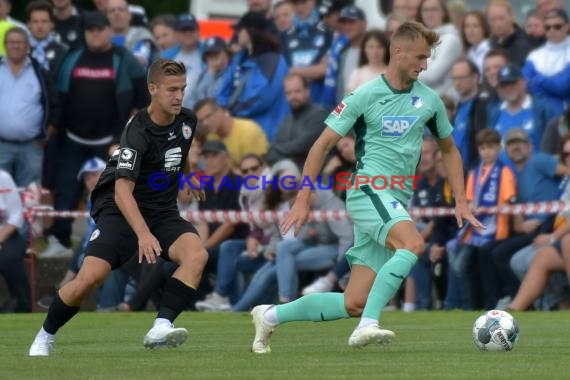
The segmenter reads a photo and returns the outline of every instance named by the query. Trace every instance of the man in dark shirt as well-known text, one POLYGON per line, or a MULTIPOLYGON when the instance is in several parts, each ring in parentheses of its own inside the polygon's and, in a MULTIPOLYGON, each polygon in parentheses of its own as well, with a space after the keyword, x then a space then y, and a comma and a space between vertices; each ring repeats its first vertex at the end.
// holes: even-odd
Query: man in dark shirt
MULTIPOLYGON (((58 89, 61 96, 63 112, 57 134, 55 164, 57 170, 54 174, 54 206, 56 210, 72 210, 76 208, 80 198, 82 189, 75 177, 80 168, 81 163, 94 156, 102 158, 107 157, 110 145, 117 142, 124 126, 133 112, 144 107, 147 103, 147 92, 145 84, 145 72, 132 54, 127 49, 111 44, 112 34, 106 15, 99 12, 85 13, 85 33, 86 47, 78 49, 68 54, 61 66, 58 77, 58 89)), ((49 247, 40 257, 53 257, 71 255, 70 247, 71 223, 69 219, 60 218, 55 220, 51 233, 48 237, 49 247)))
POLYGON ((309 86, 308 81, 298 74, 289 74, 284 80, 283 85, 287 99, 291 109, 291 114, 286 117, 280 124, 275 138, 271 145, 267 154, 267 161, 271 166, 278 161, 287 158, 293 160, 302 169, 308 153, 312 145, 323 130, 324 122, 329 113, 327 109, 311 101, 309 86))
MULTIPOLYGON (((188 333, 185 328, 174 328, 172 323, 195 296, 208 255, 201 242, 196 230, 191 224, 180 217, 176 202, 180 181, 179 174, 192 172, 191 164, 187 158, 197 120, 194 114, 181 106, 186 82, 186 69, 181 63, 161 59, 154 62, 149 69, 148 88, 152 98, 150 105, 138 113, 129 121, 121 138, 120 147, 111 157, 92 194, 92 215, 98 225, 91 237, 83 264, 76 278, 61 288, 50 308, 48 314, 29 351, 29 356, 48 356, 55 339, 55 333, 79 311, 79 306, 89 293, 105 280, 109 273, 129 261, 138 248, 139 264, 144 259, 149 263, 155 263, 159 255, 178 264, 178 268, 165 285, 161 304, 156 320, 144 339, 144 346, 148 348, 167 347, 176 347, 186 340, 188 333)), ((204 192, 199 189, 198 180, 191 178, 192 186, 184 186, 196 199, 204 199, 204 192)))
POLYGON ((527 35, 523 29, 516 24, 513 9, 509 2, 494 0, 488 3, 486 13, 490 30, 490 44, 493 49, 499 48, 505 50, 508 55, 509 61, 520 67, 523 66, 527 56, 531 49, 531 45, 527 35))
POLYGON ((56 40, 68 46, 72 50, 82 46, 84 42, 83 35, 83 31, 82 18, 78 9, 73 4, 73 0, 52 0, 54 7, 56 40))

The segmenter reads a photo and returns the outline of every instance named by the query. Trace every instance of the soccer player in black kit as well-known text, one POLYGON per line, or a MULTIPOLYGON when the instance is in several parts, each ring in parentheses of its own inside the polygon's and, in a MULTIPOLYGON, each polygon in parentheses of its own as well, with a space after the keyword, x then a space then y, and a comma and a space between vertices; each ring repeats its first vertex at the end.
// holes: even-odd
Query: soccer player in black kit
MULTIPOLYGON (((186 329, 173 327, 173 322, 194 298, 208 255, 201 242, 196 230, 191 224, 180 217, 176 201, 178 192, 179 172, 189 173, 193 170, 187 158, 197 120, 194 114, 181 106, 186 84, 186 69, 182 63, 161 59, 153 63, 149 69, 147 81, 151 99, 150 105, 131 118, 122 134, 119 149, 112 155, 92 195, 92 215, 98 227, 91 236, 83 264, 76 278, 60 289, 48 312, 47 316, 29 351, 29 356, 48 356, 55 340, 55 333, 76 314, 82 301, 105 280, 110 271, 126 263, 138 250, 139 262, 155 263, 158 255, 180 265, 165 285, 158 314, 153 326, 144 337, 144 346, 148 348, 177 347, 186 340, 188 333, 186 329), (154 190, 149 184, 149 175, 159 171, 168 176, 169 184, 163 191, 154 190)), ((205 192, 186 186, 195 198, 203 200, 205 192)), ((193 188, 200 189, 199 183, 192 177, 193 188)))

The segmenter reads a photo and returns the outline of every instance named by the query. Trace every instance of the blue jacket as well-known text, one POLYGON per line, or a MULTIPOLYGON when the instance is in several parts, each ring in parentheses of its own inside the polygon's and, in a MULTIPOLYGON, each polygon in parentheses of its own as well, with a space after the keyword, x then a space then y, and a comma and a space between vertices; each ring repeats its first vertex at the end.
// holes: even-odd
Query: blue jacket
POLYGON ((235 116, 253 119, 263 128, 269 141, 272 140, 282 120, 288 115, 290 111, 283 87, 283 80, 288 72, 288 67, 282 55, 275 52, 269 52, 253 57, 248 56, 246 51, 242 50, 234 56, 223 78, 217 97, 217 103, 226 108, 235 116), (230 104, 234 91, 244 79, 246 83, 234 102, 230 104))
POLYGON ((557 117, 561 115, 570 102, 570 36, 565 41, 557 44, 547 42, 546 44, 530 53, 522 70, 526 79, 529 93, 542 96, 546 98, 555 110, 557 117))

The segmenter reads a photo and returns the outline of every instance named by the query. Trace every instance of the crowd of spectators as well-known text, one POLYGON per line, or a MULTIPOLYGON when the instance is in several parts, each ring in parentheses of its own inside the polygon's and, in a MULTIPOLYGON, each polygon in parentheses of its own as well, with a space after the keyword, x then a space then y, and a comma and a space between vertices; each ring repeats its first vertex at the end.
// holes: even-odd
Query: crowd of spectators
MULTIPOLYGON (((11 0, 0 0, 0 261, 0 269, 11 297, 1 310, 24 312, 32 310, 29 281, 25 270, 26 230, 38 228, 27 224, 17 191, 35 185, 47 190, 41 202, 57 211, 89 207, 85 200, 103 163, 116 148, 124 126, 133 114, 147 105, 146 68, 159 57, 183 61, 188 71, 184 106, 195 111, 199 124, 190 153, 200 176, 212 177, 205 202, 192 202, 180 193, 180 211, 206 210, 287 211, 296 194, 289 184, 299 182, 308 151, 325 126, 323 121, 343 97, 371 80, 380 80, 390 58, 390 35, 404 21, 415 20, 436 31, 441 40, 428 59, 428 68, 418 77, 441 95, 454 128, 453 137, 463 158, 467 195, 474 209, 529 202, 570 200, 570 21, 562 0, 539 0, 523 21, 515 19, 515 0, 488 0, 483 10, 469 9, 469 0, 392 0, 384 25, 372 25, 364 10, 347 0, 247 0, 248 10, 233 24, 234 36, 228 41, 217 35, 201 39, 199 21, 191 14, 160 14, 148 19, 144 9, 125 0, 93 0, 93 10, 78 9, 71 0, 31 0, 26 7, 25 20, 11 18, 11 0), (275 179, 264 192, 240 185, 236 175, 252 175, 275 179), (218 186, 228 180, 233 186, 218 186)), ((453 217, 417 217, 416 224, 426 242, 426 251, 389 307, 410 311, 421 309, 557 309, 570 307, 570 223, 566 212, 555 215, 478 214, 488 228, 482 233, 466 227, 458 230, 453 217)), ((256 219, 248 224, 199 223, 198 230, 210 257, 200 289, 201 301, 188 307, 210 311, 242 311, 264 302, 288 302, 305 293, 343 290, 349 267, 343 255, 354 242, 350 220, 307 224, 298 237, 280 234, 277 224, 256 219)), ((161 287, 174 265, 161 260, 156 264, 131 265, 116 272, 97 294, 98 310, 141 310, 160 302, 161 287)), ((410 207, 453 207, 453 200, 436 140, 426 131, 418 173, 422 177, 410 207)), ((38 259, 69 258, 71 265, 63 283, 77 273, 92 223, 72 260, 72 220, 67 218, 42 219, 46 250, 38 253, 38 259)), ((352 170, 358 159, 353 135, 347 135, 332 150, 323 169, 323 178, 336 179, 335 174, 352 170)), ((334 188, 316 190, 311 203, 313 210, 344 210, 345 192, 334 188)), ((42 306, 49 304, 49 297, 39 301, 42 306)))

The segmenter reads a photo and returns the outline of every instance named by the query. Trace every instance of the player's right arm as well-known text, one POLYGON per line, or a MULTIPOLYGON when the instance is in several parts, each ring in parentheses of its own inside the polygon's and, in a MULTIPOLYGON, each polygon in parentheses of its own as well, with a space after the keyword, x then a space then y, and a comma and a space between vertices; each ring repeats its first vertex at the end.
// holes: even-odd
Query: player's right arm
MULTIPOLYGON (((337 143, 343 137, 327 126, 313 145, 308 154, 303 171, 303 178, 310 178, 311 183, 314 183, 323 166, 326 155, 337 143)), ((308 217, 309 211, 309 204, 311 191, 309 186, 303 186, 299 192, 292 208, 283 222, 281 226, 283 235, 294 225, 295 229, 294 233, 296 237, 308 217)))
POLYGON ((156 256, 160 256, 161 250, 159 242, 150 231, 139 209, 133 194, 135 183, 129 179, 125 178, 117 178, 115 182, 115 202, 123 215, 135 233, 138 239, 139 251, 139 263, 142 263, 143 257, 150 263, 156 263, 156 256))
MULTIPOLYGON (((303 171, 303 181, 308 177, 312 183, 314 183, 323 166, 326 154, 336 145, 338 141, 352 129, 357 119, 362 115, 367 103, 366 93, 364 96, 357 96, 353 93, 344 98, 329 115, 325 121, 326 127, 311 148, 307 157, 303 171)), ((310 195, 311 191, 309 186, 303 186, 299 192, 292 208, 285 219, 281 224, 282 235, 284 234, 293 226, 295 226, 294 236, 297 236, 302 226, 308 218, 310 195)))
POLYGON ((115 183, 115 202, 123 215, 137 236, 139 249, 139 264, 145 257, 148 263, 156 263, 156 258, 161 252, 160 244, 150 231, 141 213, 133 194, 134 189, 140 172, 143 159, 148 149, 150 143, 144 135, 144 129, 139 124, 138 118, 135 115, 127 124, 121 137, 120 149, 118 153, 117 165, 115 183))

